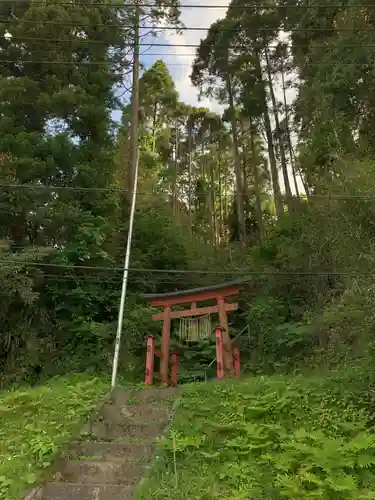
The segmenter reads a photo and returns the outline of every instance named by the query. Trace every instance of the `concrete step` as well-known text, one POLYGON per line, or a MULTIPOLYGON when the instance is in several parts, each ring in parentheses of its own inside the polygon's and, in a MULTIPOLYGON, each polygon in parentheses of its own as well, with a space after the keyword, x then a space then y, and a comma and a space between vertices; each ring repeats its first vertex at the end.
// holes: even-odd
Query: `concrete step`
POLYGON ((167 423, 149 424, 117 424, 110 421, 99 421, 90 422, 82 431, 81 436, 85 436, 89 440, 111 442, 117 442, 122 444, 135 443, 145 443, 149 444, 155 441, 157 437, 162 435, 166 427, 167 423))
POLYGON ((43 487, 41 500, 133 500, 135 496, 135 489, 136 488, 116 485, 110 485, 92 484, 88 485, 69 483, 48 483, 43 487))
POLYGON ((71 483, 98 484, 131 485, 139 483, 146 469, 146 464, 139 462, 111 462, 97 461, 75 460, 66 460, 62 465, 60 471, 56 474, 54 479, 59 481, 71 483))
POLYGON ((155 447, 151 445, 141 444, 121 444, 106 442, 76 442, 78 443, 72 443, 65 456, 70 459, 96 460, 100 460, 117 461, 115 460, 138 462, 148 462, 152 459, 155 449, 155 447))
POLYGON ((175 398, 179 394, 180 390, 179 388, 171 387, 161 388, 150 387, 139 390, 134 390, 130 392, 128 390, 118 389, 114 391, 111 397, 111 403, 123 405, 145 404, 149 403, 160 404, 161 406, 172 405, 175 398))
POLYGON ((131 423, 136 423, 140 422, 145 424, 148 423, 166 423, 169 421, 171 413, 171 408, 164 406, 161 407, 155 404, 151 403, 139 405, 136 404, 132 405, 126 405, 121 407, 120 411, 123 417, 131 423))
POLYGON ((101 407, 98 413, 93 420, 109 421, 116 424, 122 425, 125 423, 129 424, 148 423, 163 423, 167 424, 170 418, 171 412, 171 408, 166 406, 162 407, 151 403, 139 405, 135 404, 130 405, 124 404, 120 405, 118 401, 116 404, 106 404, 101 407))

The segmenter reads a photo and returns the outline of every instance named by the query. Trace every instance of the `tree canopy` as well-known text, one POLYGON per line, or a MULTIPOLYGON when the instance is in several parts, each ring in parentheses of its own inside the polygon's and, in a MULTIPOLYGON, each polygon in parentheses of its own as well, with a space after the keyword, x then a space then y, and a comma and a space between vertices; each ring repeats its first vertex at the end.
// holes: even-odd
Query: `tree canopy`
POLYGON ((201 95, 222 105, 223 113, 182 102, 166 62, 159 60, 147 67, 138 64, 139 28, 148 25, 151 35, 167 23, 177 30, 182 29, 178 2, 157 2, 144 5, 78 2, 2 2, 0 29, 0 145, 1 263, 0 354, 6 382, 31 378, 34 365, 42 365, 46 376, 71 370, 110 369, 129 219, 135 144, 139 153, 139 175, 129 289, 125 314, 125 337, 121 365, 126 375, 142 376, 145 334, 160 331, 138 294, 213 284, 241 276, 250 283, 231 324, 234 331, 250 326, 252 336, 241 345, 249 371, 274 370, 287 359, 286 365, 341 342, 350 352, 364 353, 373 336, 371 271, 374 258, 372 187, 374 137, 373 56, 374 13, 370 6, 348 1, 337 7, 317 0, 307 2, 232 0, 225 14, 211 25, 197 48, 190 79, 201 95), (123 96, 129 73, 135 75, 132 94, 123 96), (120 108, 120 124, 112 118, 120 108))

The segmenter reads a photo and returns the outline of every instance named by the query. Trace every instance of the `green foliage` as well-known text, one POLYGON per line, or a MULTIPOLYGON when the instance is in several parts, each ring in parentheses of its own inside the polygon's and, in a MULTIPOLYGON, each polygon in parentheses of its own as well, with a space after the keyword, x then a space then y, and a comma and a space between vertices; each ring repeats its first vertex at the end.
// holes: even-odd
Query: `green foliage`
POLYGON ((168 436, 162 443, 162 460, 154 469, 149 480, 140 491, 139 498, 194 498, 198 499, 215 498, 235 499, 256 498, 284 498, 357 499, 374 498, 375 443, 373 434, 365 428, 370 423, 366 412, 357 408, 353 401, 350 383, 343 392, 343 384, 349 382, 348 377, 329 378, 277 377, 259 377, 237 382, 212 383, 186 386, 168 436))
POLYGON ((347 350, 354 356, 361 356, 365 352, 367 344, 374 339, 374 310, 373 287, 369 274, 373 268, 374 257, 373 204, 370 198, 373 191, 368 187, 373 175, 374 163, 366 161, 356 162, 348 161, 341 165, 336 165, 337 178, 321 181, 321 191, 330 193, 332 197, 312 198, 307 202, 301 202, 298 213, 283 218, 273 225, 269 225, 264 243, 250 250, 250 265, 255 275, 242 300, 242 308, 248 308, 248 313, 242 317, 250 326, 251 342, 242 346, 250 359, 247 368, 254 371, 292 366, 297 358, 310 357, 313 352, 334 349, 339 353, 347 350))
POLYGON ((0 393, 0 495, 3 500, 15 500, 19 499, 24 490, 31 487, 40 477, 43 470, 51 464, 62 447, 70 441, 73 434, 79 432, 79 428, 97 404, 99 399, 108 389, 107 383, 102 379, 85 375, 71 375, 66 377, 50 379, 49 383, 32 389, 22 389, 12 392, 0 393))
POLYGON ((210 379, 215 377, 216 373, 216 362, 213 363, 216 357, 216 340, 213 334, 210 338, 201 340, 198 342, 183 342, 178 339, 172 339, 171 344, 171 350, 175 350, 180 354, 179 365, 179 382, 184 383, 189 381, 210 379))
MULTIPOLYGON (((28 262, 39 262, 52 251, 47 248, 30 248, 14 253, 9 252, 9 244, 3 241, 0 250, 0 257, 2 262, 0 270, 0 329, 2 333, 0 340, 0 358, 2 362, 1 370, 6 373, 9 369, 12 370, 14 364, 21 361, 22 366, 31 364, 35 358, 42 357, 48 345, 48 331, 49 311, 42 307, 40 297, 42 274, 36 269, 31 269, 27 267, 28 262), (45 337, 45 346, 41 345, 37 338, 37 333, 43 333, 45 337)), ((23 378, 22 368, 15 374, 15 378, 23 378)))

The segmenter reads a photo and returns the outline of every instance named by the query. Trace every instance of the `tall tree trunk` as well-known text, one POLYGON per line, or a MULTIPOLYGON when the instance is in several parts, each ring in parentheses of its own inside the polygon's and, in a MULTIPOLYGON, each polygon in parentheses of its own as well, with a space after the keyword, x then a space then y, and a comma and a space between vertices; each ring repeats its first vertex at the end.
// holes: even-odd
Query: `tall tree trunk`
POLYGON ((302 172, 301 171, 299 168, 296 168, 297 161, 296 158, 291 140, 290 141, 289 146, 291 155, 292 155, 294 162, 295 167, 295 171, 297 171, 300 177, 306 196, 309 196, 309 186, 307 181, 306 174, 302 172))
POLYGON ((271 124, 268 109, 267 99, 261 65, 259 52, 255 50, 256 58, 255 56, 256 69, 261 86, 263 101, 263 110, 264 122, 267 140, 267 145, 270 164, 273 190, 275 202, 276 214, 278 218, 283 217, 284 210, 281 193, 278 176, 278 172, 273 141, 271 124))
POLYGON ((211 164, 211 180, 210 184, 211 184, 211 219, 212 241, 212 245, 216 245, 217 241, 216 240, 216 206, 215 185, 214 164, 213 160, 211 158, 210 166, 211 164))
POLYGON ((152 138, 152 151, 154 154, 156 147, 156 133, 157 115, 157 102, 155 102, 154 106, 153 115, 153 119, 152 138))
POLYGON ((250 138, 251 144, 252 162, 254 182, 255 192, 255 211, 259 232, 259 238, 261 244, 264 238, 264 226, 263 222, 261 202, 260 193, 260 182, 259 175, 255 142, 255 127, 252 122, 252 117, 249 118, 250 124, 250 138))
POLYGON ((236 120, 234 102, 232 84, 230 76, 228 72, 227 79, 227 89, 229 100, 229 104, 231 112, 232 132, 234 153, 235 165, 235 170, 236 190, 235 195, 240 242, 242 247, 245 247, 246 243, 246 232, 244 208, 243 191, 243 186, 241 162, 238 145, 237 121, 236 120))
POLYGON ((218 230, 219 236, 219 241, 221 244, 223 237, 224 233, 223 222, 223 206, 222 185, 222 179, 221 164, 220 151, 218 154, 218 166, 219 188, 219 232, 218 230))
POLYGON ((289 151, 290 162, 292 169, 293 176, 296 195, 299 198, 299 192, 295 165, 292 145, 291 138, 291 134, 289 126, 289 119, 288 106, 286 96, 286 90, 283 61, 282 63, 281 72, 283 96, 285 112, 285 123, 287 138, 288 147, 289 151))
POLYGON ((272 76, 269 62, 268 51, 267 47, 265 47, 266 66, 267 68, 268 81, 273 109, 275 121, 276 130, 276 134, 278 141, 280 152, 281 162, 287 203, 289 213, 293 212, 293 197, 290 185, 287 164, 285 153, 284 145, 283 143, 280 125, 277 106, 272 80, 272 76))
POLYGON ((176 118, 175 127, 175 153, 174 166, 172 192, 172 201, 173 205, 172 210, 173 215, 176 216, 177 214, 177 184, 178 168, 178 164, 179 142, 179 138, 178 121, 176 118))
POLYGON ((192 128, 191 117, 189 117, 188 126, 188 211, 189 229, 192 234, 193 223, 192 210, 192 128))
POLYGON ((293 146, 291 141, 290 140, 289 149, 290 147, 290 152, 293 158, 296 172, 299 174, 306 196, 309 196, 310 190, 309 192, 309 187, 306 174, 302 172, 299 168, 296 168, 297 160, 296 161, 296 156, 294 152, 293 146))
POLYGON ((199 201, 201 205, 201 212, 203 215, 204 220, 207 220, 208 218, 209 207, 209 203, 207 203, 206 196, 207 196, 206 191, 206 184, 205 179, 206 175, 205 168, 205 141, 204 134, 202 138, 201 149, 201 172, 200 176, 201 182, 201 190, 200 199, 199 201))
POLYGON ((224 221, 223 228, 224 230, 224 224, 227 224, 228 220, 228 199, 227 192, 228 188, 227 183, 227 177, 228 177, 226 172, 224 172, 224 202, 223 217, 224 221))
POLYGON ((299 198, 300 196, 298 185, 297 176, 296 174, 296 170, 294 162, 291 162, 292 173, 293 177, 294 184, 296 196, 299 198))
POLYGON ((138 152, 139 120, 139 78, 140 56, 140 49, 139 40, 140 30, 139 26, 140 22, 140 11, 138 3, 136 1, 135 8, 134 33, 133 75, 132 78, 131 115, 130 147, 130 165, 128 170, 129 174, 127 178, 128 199, 131 199, 134 182, 134 178, 138 152))
POLYGON ((247 176, 246 167, 246 154, 244 150, 241 156, 242 167, 243 183, 243 199, 244 209, 246 212, 246 203, 248 200, 249 191, 248 188, 247 176))

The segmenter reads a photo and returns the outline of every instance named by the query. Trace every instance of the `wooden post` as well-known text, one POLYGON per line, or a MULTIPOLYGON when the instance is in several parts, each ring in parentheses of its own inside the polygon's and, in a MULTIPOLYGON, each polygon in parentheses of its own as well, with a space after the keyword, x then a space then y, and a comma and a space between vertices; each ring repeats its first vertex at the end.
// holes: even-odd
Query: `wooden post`
POLYGON ((148 385, 152 385, 153 379, 154 364, 155 346, 155 338, 152 336, 148 336, 147 340, 146 363, 145 384, 148 385))
POLYGON ((215 328, 216 343, 216 347, 217 369, 217 379, 221 381, 224 377, 223 355, 222 329, 222 328, 218 327, 220 328, 215 328))
POLYGON ((219 313, 220 326, 223 330, 222 336, 223 346, 223 353, 224 371, 230 374, 233 370, 233 359, 232 352, 231 343, 228 326, 227 315, 225 304, 225 299, 219 295, 217 298, 217 302, 219 313))
POLYGON ((164 309, 164 317, 162 335, 161 358, 161 365, 160 369, 161 379, 161 383, 167 385, 169 380, 168 374, 169 358, 170 331, 171 323, 171 306, 167 305, 164 309))
POLYGON ((171 353, 171 365, 172 367, 171 380, 174 385, 178 385, 178 374, 179 356, 180 358, 179 353, 175 352, 171 353))
POLYGON ((238 346, 234 346, 233 351, 234 365, 234 369, 236 377, 240 377, 241 373, 240 368, 240 350, 238 346))

